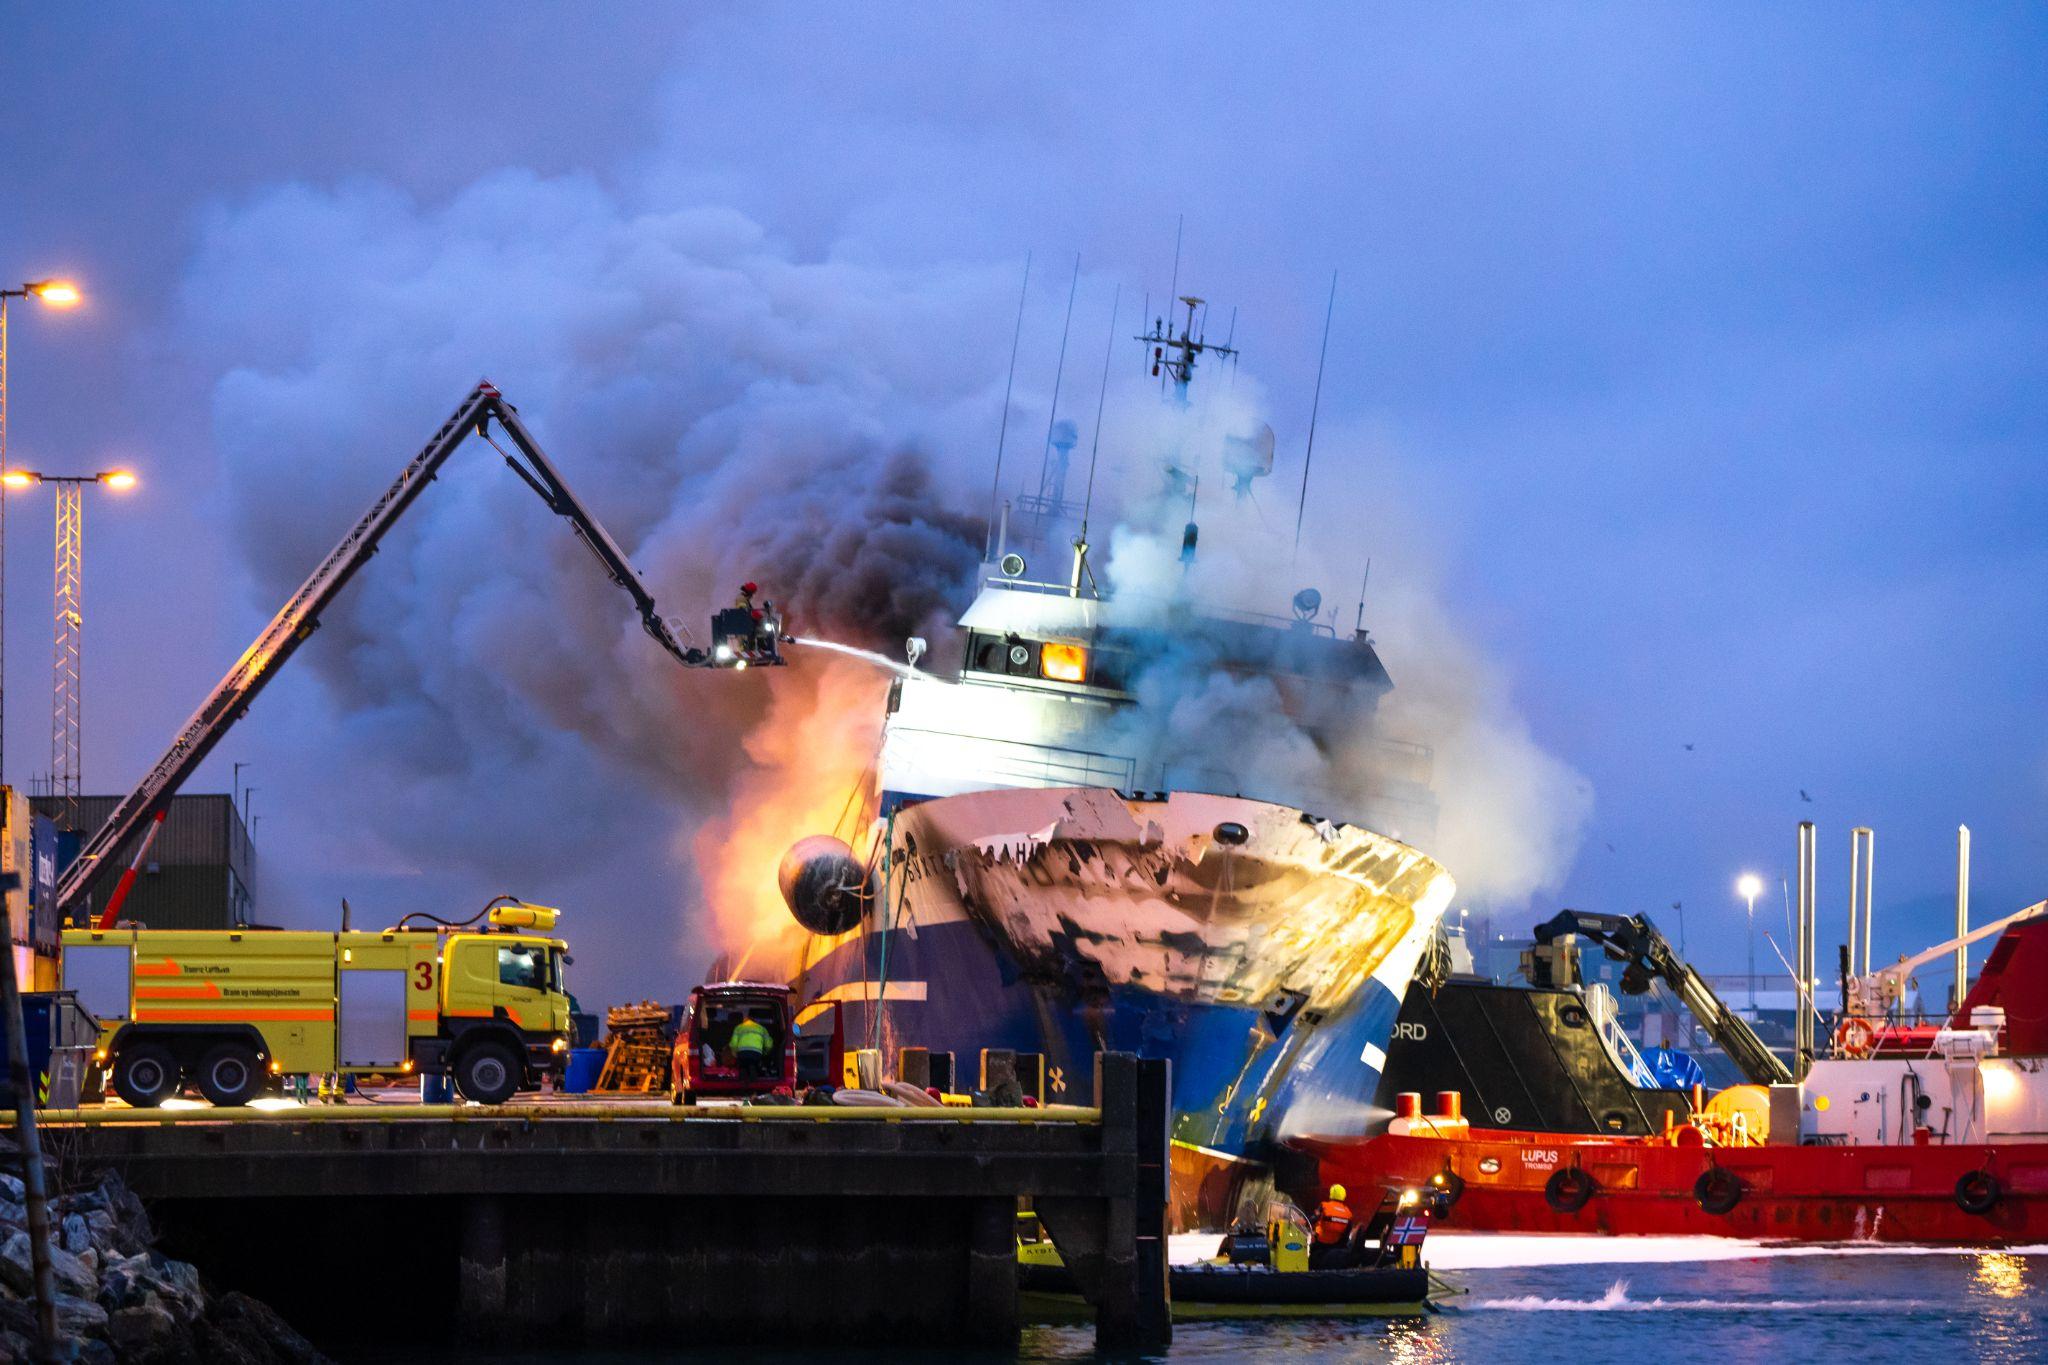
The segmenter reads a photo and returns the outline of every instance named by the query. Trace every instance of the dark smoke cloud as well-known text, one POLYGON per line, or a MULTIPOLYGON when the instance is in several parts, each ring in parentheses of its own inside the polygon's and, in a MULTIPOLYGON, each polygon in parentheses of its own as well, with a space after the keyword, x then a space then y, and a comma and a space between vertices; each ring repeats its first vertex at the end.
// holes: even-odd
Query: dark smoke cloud
MULTIPOLYGON (((591 507, 611 526, 666 611, 694 628, 745 579, 756 579, 802 629, 895 655, 905 635, 938 633, 965 602, 982 545, 985 462, 1004 396, 1001 362, 971 343, 1015 306, 1015 264, 877 264, 855 251, 795 250, 731 207, 650 205, 649 188, 507 170, 430 204, 377 185, 285 186, 213 213, 185 285, 186 329, 197 361, 219 369, 212 409, 229 521, 264 609, 282 598, 483 372, 499 384, 591 507)), ((462 453, 336 608, 295 669, 322 685, 264 698, 293 734, 289 750, 265 753, 267 794, 305 817, 266 872, 262 904, 273 919, 306 921, 346 894, 389 910, 462 908, 500 890, 563 903, 598 998, 673 994, 717 947, 705 889, 746 900, 748 926, 775 919, 753 902, 782 842, 831 824, 871 753, 884 679, 850 660, 740 675, 684 673, 657 651, 582 549, 479 444, 462 453)), ((1585 816, 1583 784, 1534 745, 1476 652, 1462 651, 1437 599, 1416 574, 1410 632, 1381 615, 1411 737, 1435 746, 1444 814, 1436 849, 1462 881, 1510 898, 1557 879, 1585 816)), ((1097 488, 1098 568, 1121 590, 1276 612, 1298 583, 1283 530, 1211 468, 1201 497, 1202 549, 1191 571, 1177 564, 1179 510, 1156 499, 1160 463, 1250 429, 1267 415, 1253 375, 1211 378, 1228 400, 1177 417, 1118 365, 1097 488)), ((1217 674, 1198 651, 1141 679, 1138 724, 1169 764, 1230 767, 1226 784, 1334 809, 1375 780, 1369 747, 1317 746, 1283 719, 1265 684, 1217 674)), ((1011 429, 1019 469, 1030 471, 1048 414, 1025 371, 1011 429)), ((1309 544, 1300 569, 1329 586, 1356 547, 1309 544)), ((1053 317, 1064 298, 1055 280, 1032 306, 1053 317)))
POLYGON ((736 557, 758 567, 758 577, 791 606, 791 629, 891 653, 911 634, 930 634, 950 624, 966 606, 983 546, 984 522, 945 508, 929 456, 910 449, 882 456, 865 451, 850 457, 860 476, 802 480, 748 510, 736 557))
MULTIPOLYGON (((806 628, 890 651, 959 610, 979 554, 982 527, 954 510, 971 480, 927 452, 983 450, 1000 401, 999 377, 946 342, 1013 287, 1009 268, 892 269, 796 254, 729 209, 640 211, 587 180, 509 172, 485 178, 444 204, 420 204, 379 186, 284 187, 213 215, 186 284, 187 328, 204 359, 220 367, 213 412, 228 514, 263 609, 278 603, 485 371, 633 558, 665 611, 693 629, 751 578, 806 628), (306 260, 324 262, 318 287, 308 287, 306 260)), ((320 686, 280 684, 261 704, 294 731, 290 753, 270 757, 272 799, 320 815, 299 825, 298 848, 267 863, 263 908, 273 920, 326 916, 338 895, 399 910, 467 905, 499 890, 561 901, 583 917, 578 969, 601 993, 673 994, 681 974, 702 967, 699 877, 684 830, 729 810, 753 759, 742 741, 767 719, 801 727, 823 668, 742 675, 685 673, 656 650, 586 552, 481 443, 470 443, 337 604, 292 671, 320 686)))

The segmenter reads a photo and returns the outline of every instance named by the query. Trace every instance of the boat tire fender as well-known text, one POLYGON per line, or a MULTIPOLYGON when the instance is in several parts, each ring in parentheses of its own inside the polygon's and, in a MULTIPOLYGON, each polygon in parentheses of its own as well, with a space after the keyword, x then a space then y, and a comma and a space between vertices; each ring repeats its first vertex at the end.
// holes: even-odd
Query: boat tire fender
POLYGON ((1446 1211, 1455 1206, 1461 1198, 1467 1183, 1455 1171, 1445 1170, 1430 1182, 1439 1192, 1442 1198, 1442 1207, 1446 1211))
POLYGON ((1999 1203, 2003 1192, 2001 1182, 1990 1171, 1976 1170, 1965 1174, 1957 1181, 1954 1192, 1955 1204, 1965 1212, 1975 1215, 1986 1215, 1999 1203))
POLYGON ((1580 1168, 1575 1166, 1562 1168, 1552 1174, 1544 1187, 1544 1196, 1547 1204, 1555 1211, 1562 1213, 1577 1213, 1590 1201, 1597 1189, 1595 1180, 1580 1168))
POLYGON ((1711 1166, 1696 1179, 1693 1189, 1694 1199, 1702 1211, 1712 1215, 1724 1215, 1732 1211, 1740 1202, 1745 1192, 1744 1182, 1733 1172, 1722 1166, 1711 1166))

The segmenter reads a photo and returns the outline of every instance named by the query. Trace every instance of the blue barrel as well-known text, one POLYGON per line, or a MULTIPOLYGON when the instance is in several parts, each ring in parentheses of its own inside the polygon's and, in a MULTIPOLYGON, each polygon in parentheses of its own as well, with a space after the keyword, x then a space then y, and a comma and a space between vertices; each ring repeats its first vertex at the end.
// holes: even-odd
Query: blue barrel
POLYGON ((587 1093, 594 1088, 602 1071, 607 1051, 602 1048, 577 1048, 570 1050, 563 1087, 564 1093, 578 1094, 587 1093))
POLYGON ((447 1074, 438 1075, 422 1073, 419 1079, 421 1104, 451 1105, 454 1101, 452 1078, 447 1074))

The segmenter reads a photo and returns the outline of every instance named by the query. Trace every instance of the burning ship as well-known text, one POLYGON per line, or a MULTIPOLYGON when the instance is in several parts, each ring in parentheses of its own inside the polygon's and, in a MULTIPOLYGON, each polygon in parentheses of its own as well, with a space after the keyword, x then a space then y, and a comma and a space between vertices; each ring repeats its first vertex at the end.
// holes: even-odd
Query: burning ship
MULTIPOLYGON (((889 691, 860 852, 823 834, 792 847, 781 872, 785 900, 809 934, 791 968, 802 1030, 842 1029, 845 1046, 953 1052, 966 1074, 983 1048, 1041 1055, 1048 1100, 1086 1100, 1096 1051, 1122 1050, 1171 1059, 1178 1184, 1267 1149, 1287 1133, 1364 1124, 1409 980, 1455 889, 1447 871, 1412 844, 1434 828, 1428 751, 1378 734, 1375 707, 1393 684, 1367 631, 1339 632, 1311 590, 1296 594, 1292 617, 1230 611, 1184 590, 1166 599, 1098 590, 1089 562, 1084 505, 1063 580, 1034 580, 1011 542, 1007 508, 973 603, 957 623, 958 671, 901 668, 889 691), (1197 747, 1162 745, 1151 683, 1167 666, 1235 687, 1260 687, 1313 758, 1343 750, 1355 779, 1309 803, 1294 792, 1253 788, 1212 755, 1259 742, 1254 734, 1207 734, 1197 747)), ((1234 351, 1202 340, 1192 298, 1180 329, 1156 321, 1143 340, 1183 406, 1198 356, 1234 351)), ((1064 498, 1072 427, 1056 423, 1038 493, 1017 505, 1039 531, 1076 511, 1064 498)), ((1226 444, 1224 467, 1241 486, 1271 468, 1271 430, 1226 444)), ((1194 498, 1192 461, 1167 460, 1168 497, 1194 498)), ((1182 563, 1194 555, 1198 528, 1188 519, 1182 563)))

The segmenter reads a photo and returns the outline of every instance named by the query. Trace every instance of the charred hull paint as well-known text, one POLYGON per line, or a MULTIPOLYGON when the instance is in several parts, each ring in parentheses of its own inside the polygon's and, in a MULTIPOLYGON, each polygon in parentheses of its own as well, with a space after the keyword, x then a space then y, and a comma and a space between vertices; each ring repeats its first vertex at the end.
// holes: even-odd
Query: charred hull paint
POLYGON ((1132 796, 1097 788, 991 790, 906 805, 890 819, 888 862, 865 931, 812 941, 798 975, 803 1005, 839 1002, 849 1043, 953 1051, 968 1078, 982 1047, 1045 1053, 1049 1098, 1085 1097, 1095 1051, 1119 1049, 1174 1061, 1174 1137, 1234 1157, 1296 1131, 1364 1131, 1402 995, 1453 889, 1449 876, 1427 856, 1388 838, 1268 803, 1196 793, 1132 796))

